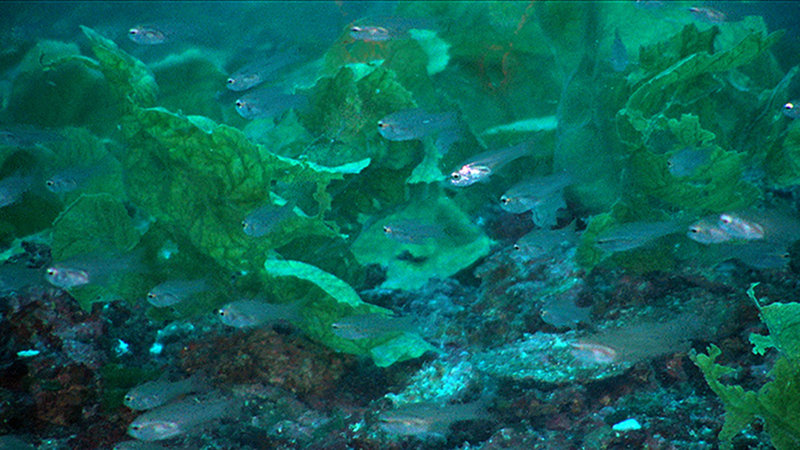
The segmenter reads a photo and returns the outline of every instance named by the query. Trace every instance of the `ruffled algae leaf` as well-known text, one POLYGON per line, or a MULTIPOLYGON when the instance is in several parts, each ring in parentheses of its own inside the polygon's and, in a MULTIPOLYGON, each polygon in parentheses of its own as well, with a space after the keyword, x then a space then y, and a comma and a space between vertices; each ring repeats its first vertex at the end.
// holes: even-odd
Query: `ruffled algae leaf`
POLYGON ((472 224, 462 210, 451 200, 442 194, 409 205, 397 212, 382 218, 365 227, 352 246, 353 252, 361 264, 379 264, 387 268, 387 279, 381 287, 392 289, 414 290, 420 288, 431 278, 446 278, 467 267, 488 253, 492 242, 476 225, 472 224), (414 243, 401 242, 387 237, 383 227, 391 224, 415 222, 441 230, 437 236, 414 243))
MULTIPOLYGON (((681 86, 698 76, 703 74, 733 69, 749 62, 772 45, 781 37, 783 33, 777 32, 767 35, 762 32, 753 31, 749 34, 735 46, 726 51, 711 53, 707 51, 701 51, 690 54, 653 76, 635 90, 629 98, 625 107, 626 111, 637 110, 641 111, 646 115, 654 115, 667 105, 671 104, 668 100, 674 93, 673 87, 681 86)), ((682 33, 682 40, 688 35, 694 35, 694 33, 682 33)))
POLYGON ((759 307, 762 319, 769 329, 770 336, 751 334, 750 339, 755 347, 753 351, 758 354, 763 354, 769 347, 775 347, 781 352, 770 372, 771 380, 757 391, 745 391, 741 386, 722 384, 721 379, 735 370, 718 364, 714 361, 722 354, 721 350, 713 344, 708 347, 707 354, 689 354, 692 361, 701 369, 709 386, 720 398, 726 409, 725 422, 719 436, 722 449, 732 449, 732 438, 757 417, 761 418, 773 444, 779 450, 797 449, 800 444, 800 382, 800 368, 797 364, 800 351, 800 303, 774 303, 761 307, 754 293, 755 284, 749 288, 747 294, 759 307))
MULTIPOLYGON (((63 210, 53 224, 53 235, 52 252, 56 262, 75 256, 93 254, 121 255, 132 250, 139 241, 140 235, 122 203, 110 194, 84 194, 63 210)), ((142 275, 133 271, 113 276, 106 285, 90 284, 69 289, 70 293, 84 310, 90 310, 92 303, 109 301, 120 298, 131 299, 144 294, 145 285, 142 275)))
POLYGON ((207 118, 174 114, 162 108, 134 108, 134 113, 123 127, 130 140, 131 151, 125 157, 129 192, 133 200, 175 231, 182 230, 193 244, 225 267, 234 270, 256 270, 266 253, 295 239, 310 235, 338 236, 332 224, 322 220, 332 199, 325 189, 330 181, 359 172, 369 164, 369 158, 336 167, 328 167, 280 156, 248 140, 240 130, 226 125, 219 125, 207 118), (268 202, 272 183, 316 183, 317 188, 314 198, 319 206, 313 218, 298 210, 266 236, 255 238, 245 235, 241 228, 241 222, 248 213, 268 202))
POLYGON ((374 314, 390 316, 392 312, 387 309, 363 302, 352 287, 337 277, 314 266, 300 261, 282 260, 267 260, 264 264, 265 273, 271 277, 292 277, 312 283, 325 292, 303 306, 305 320, 300 325, 309 337, 323 343, 331 348, 348 353, 359 355, 369 355, 378 367, 387 367, 394 363, 415 358, 434 348, 416 334, 404 332, 393 332, 377 338, 351 340, 340 338, 332 333, 331 324, 342 317, 360 314, 374 314))
POLYGON ((765 162, 765 167, 769 175, 771 180, 780 186, 792 186, 800 183, 800 121, 795 120, 790 126, 781 146, 777 145, 772 149, 768 150, 765 162))
POLYGON ((144 63, 123 51, 112 41, 104 37, 89 27, 81 26, 82 31, 89 41, 91 49, 98 61, 100 70, 119 97, 140 106, 151 106, 155 101, 158 92, 158 88, 153 75, 144 63))

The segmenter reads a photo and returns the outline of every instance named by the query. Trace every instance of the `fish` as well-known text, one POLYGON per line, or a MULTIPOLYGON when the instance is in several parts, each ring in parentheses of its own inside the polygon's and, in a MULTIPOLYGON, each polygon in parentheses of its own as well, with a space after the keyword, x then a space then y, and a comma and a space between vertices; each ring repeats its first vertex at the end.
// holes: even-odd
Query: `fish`
POLYGON ((687 236, 694 241, 704 244, 714 244, 729 241, 732 239, 730 235, 725 232, 721 227, 718 221, 706 219, 702 219, 690 225, 687 232, 687 236))
POLYGON ((20 148, 28 148, 33 147, 39 144, 44 144, 63 139, 63 136, 57 132, 49 130, 38 129, 26 126, 8 126, 0 129, 0 146, 6 146, 20 148))
POLYGON ((779 269, 785 267, 791 260, 791 256, 788 248, 788 244, 784 243, 753 241, 733 243, 723 244, 717 247, 724 259, 735 259, 749 267, 756 269, 779 269))
POLYGON ((580 364, 590 366, 611 364, 619 360, 617 351, 610 347, 604 345, 582 341, 570 342, 570 352, 580 364))
POLYGON ((308 100, 307 96, 300 94, 288 94, 277 88, 271 87, 251 91, 238 98, 235 102, 235 107, 238 114, 242 117, 249 120, 260 118, 272 118, 292 108, 302 108, 308 104, 308 100))
POLYGON ((452 130, 458 128, 458 118, 456 112, 431 113, 418 108, 415 109, 403 110, 388 115, 379 120, 377 124, 379 134, 389 141, 399 141, 418 140, 441 132, 445 130, 452 130))
POLYGON ((514 251, 512 258, 519 260, 526 261, 539 258, 550 254, 560 247, 571 247, 576 245, 580 234, 575 232, 574 223, 569 226, 558 230, 540 229, 535 229, 520 238, 512 247, 514 251))
POLYGON ((572 298, 567 297, 563 298, 559 297, 554 297, 545 301, 541 307, 541 319, 545 322, 556 327, 564 327, 575 328, 580 322, 589 323, 591 316, 591 307, 581 307, 576 305, 572 298))
POLYGON ((755 240, 764 238, 764 230, 763 226, 756 222, 745 218, 738 214, 734 213, 724 213, 719 215, 719 228, 733 239, 755 240))
POLYGON ((569 174, 562 172, 521 182, 513 186, 500 198, 501 208, 508 212, 516 214, 532 211, 532 220, 538 226, 543 228, 557 225, 556 214, 559 209, 567 207, 563 197, 562 189, 572 184, 573 180, 569 174))
POLYGON ((155 307, 165 307, 174 305, 192 297, 194 295, 208 290, 209 287, 205 279, 187 280, 181 280, 178 279, 166 281, 152 288, 147 294, 147 301, 155 307))
POLYGON ((299 310, 301 305, 300 301, 286 304, 274 304, 268 303, 258 300, 238 300, 229 303, 220 308, 217 313, 222 323, 228 326, 239 328, 253 327, 277 322, 282 320, 293 322, 300 320, 299 310))
POLYGON ((153 26, 147 25, 138 25, 128 29, 128 36, 132 42, 142 45, 156 45, 163 44, 169 41, 169 37, 171 33, 153 26))
POLYGON ((395 409, 383 412, 379 416, 379 425, 382 430, 388 433, 401 436, 444 436, 448 431, 451 425, 456 422, 468 420, 474 420, 484 418, 486 413, 486 401, 482 399, 474 402, 461 404, 441 404, 433 402, 423 402, 406 404, 395 409))
POLYGON ((128 428, 128 435, 142 441, 159 441, 184 434, 205 423, 219 419, 235 417, 241 410, 242 404, 240 400, 227 396, 219 392, 213 392, 203 396, 194 396, 158 407, 142 414, 135 418, 128 428))
POLYGON ((798 101, 793 101, 785 103, 782 108, 784 115, 792 119, 800 118, 800 100, 796 100, 798 101))
POLYGON ((49 177, 45 182, 47 189, 54 193, 63 193, 75 191, 84 185, 90 179, 109 170, 111 163, 110 157, 107 157, 93 165, 87 166, 78 166, 65 169, 58 172, 49 177))
POLYGON ((369 42, 377 42, 391 40, 389 39, 400 37, 401 34, 390 30, 382 26, 370 25, 357 25, 351 27, 349 31, 350 36, 354 39, 369 42))
POLYGON ((390 222, 383 226, 384 235, 398 242, 408 244, 424 244, 426 241, 438 239, 444 237, 444 233, 440 227, 434 224, 426 223, 422 220, 409 220, 401 220, 390 222))
POLYGON ((392 333, 413 332, 417 320, 412 316, 396 317, 379 314, 361 314, 341 318, 331 324, 331 330, 334 335, 344 339, 355 340, 377 338, 392 333))
POLYGON ((612 43, 612 55, 610 60, 613 70, 617 72, 623 72, 627 67, 629 62, 627 50, 620 37, 618 28, 615 31, 615 37, 612 43))
POLYGON ((478 182, 487 182, 488 178, 508 163, 530 153, 532 146, 530 140, 519 144, 494 151, 482 153, 461 164, 460 167, 451 172, 449 181, 451 185, 458 187, 465 187, 478 182))
POLYGON ((0 180, 0 208, 10 206, 20 201, 24 193, 29 191, 33 186, 34 182, 32 176, 28 175, 23 175, 19 173, 16 173, 0 180))
POLYGON ((295 48, 291 48, 278 52, 267 58, 250 63, 240 68, 231 74, 226 81, 226 85, 229 90, 236 91, 245 91, 268 81, 282 70, 302 59, 299 50, 295 48))
POLYGON ((252 237, 262 237, 272 232, 282 223, 287 220, 295 214, 293 210, 296 202, 293 200, 281 206, 271 204, 262 206, 249 213, 242 222, 242 227, 245 234, 252 237))
POLYGON ((667 161, 668 170, 673 176, 680 177, 689 176, 698 168, 709 162, 713 149, 712 147, 685 147, 671 155, 667 161))
POLYGON ((690 7, 688 10, 694 17, 702 21, 710 23, 725 23, 728 19, 725 13, 715 9, 704 7, 690 7))
POLYGON ((177 398, 187 394, 201 392, 209 389, 209 385, 205 378, 199 375, 192 375, 194 376, 177 381, 158 380, 146 382, 136 386, 128 391, 123 399, 123 404, 129 408, 135 410, 149 410, 163 405, 177 398))
POLYGON ((81 255, 55 263, 45 269, 45 280, 57 287, 68 289, 82 285, 104 283, 109 277, 122 272, 131 272, 139 269, 138 254, 91 254, 87 255, 81 255))
POLYGON ((414 18, 383 17, 362 21, 362 23, 352 25, 349 29, 349 34, 353 39, 368 42, 382 42, 390 40, 405 39, 410 37, 409 30, 414 29, 431 29, 435 28, 435 24, 430 19, 414 18))
POLYGON ((663 222, 631 222, 622 224, 601 233, 596 237, 595 246, 609 253, 631 250, 642 246, 661 237, 677 232, 680 228, 680 224, 674 221, 667 221, 663 222))

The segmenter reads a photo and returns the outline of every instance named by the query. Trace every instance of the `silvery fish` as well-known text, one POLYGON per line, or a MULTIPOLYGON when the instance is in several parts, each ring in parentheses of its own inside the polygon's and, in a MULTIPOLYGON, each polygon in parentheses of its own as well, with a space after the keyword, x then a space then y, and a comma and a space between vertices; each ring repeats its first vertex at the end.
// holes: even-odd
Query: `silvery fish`
POLYGON ((209 290, 208 283, 203 279, 196 280, 168 280, 152 288, 147 295, 147 301, 154 306, 159 307, 171 306, 181 302, 191 297, 196 294, 209 290))
POLYGON ((245 234, 252 237, 261 237, 266 235, 273 231, 282 223, 295 215, 293 210, 295 202, 291 201, 282 206, 269 204, 258 208, 248 214, 242 222, 242 227, 245 234))
POLYGON ((442 436, 446 435, 451 425, 456 422, 483 418, 486 413, 486 401, 480 400, 475 402, 463 404, 441 404, 430 402, 422 402, 403 405, 393 410, 385 411, 379 415, 380 428, 388 433, 403 436, 415 436, 419 437, 432 436, 442 436))
POLYGON ((800 100, 796 101, 787 102, 787 103, 783 105, 782 109, 784 115, 792 119, 800 118, 800 100))
POLYGON ((512 161, 530 153, 532 147, 532 143, 528 141, 513 146, 494 151, 482 153, 461 164, 460 167, 452 172, 449 180, 451 185, 459 187, 463 187, 471 185, 478 182, 487 182, 488 178, 505 165, 512 161))
POLYGON ((235 101, 236 112, 242 117, 249 120, 260 118, 271 118, 279 115, 285 111, 294 108, 301 108, 308 104, 308 99, 305 95, 299 94, 288 94, 277 88, 271 87, 266 87, 251 91, 245 94, 235 101))
POLYGON ((23 194, 31 189, 33 185, 33 176, 23 175, 16 173, 0 180, 0 208, 12 205, 19 201, 22 197, 23 194))
POLYGON ((341 338, 354 340, 363 339, 376 338, 391 333, 414 332, 416 322, 415 318, 411 316, 397 317, 388 316, 380 314, 362 314, 344 317, 331 324, 332 333, 341 338))
POLYGON ((378 121, 378 132, 385 138, 391 141, 403 141, 420 139, 437 133, 443 130, 457 128, 457 116, 455 112, 435 113, 430 113, 421 109, 411 109, 397 112, 387 115, 378 121))
POLYGON ((685 147, 671 155, 667 160, 668 170, 673 176, 680 177, 691 175, 698 168, 709 162, 713 149, 712 147, 685 147))
POLYGON ((134 42, 141 45, 159 45, 168 42, 172 33, 164 29, 158 27, 147 25, 138 25, 129 29, 128 33, 128 37, 134 42))
POLYGON ((410 220, 404 220, 392 221, 383 226, 384 235, 398 242, 409 244, 424 244, 426 241, 433 240, 443 237, 444 233, 440 227, 431 223, 426 223, 421 220, 410 220))
POLYGON ((292 48, 278 52, 267 58, 246 65, 235 71, 227 80, 227 88, 233 91, 244 91, 263 83, 271 78, 281 70, 301 60, 301 55, 298 49, 292 48))
POLYGON ((166 439, 184 434, 205 423, 224 418, 236 417, 241 410, 242 402, 219 392, 213 392, 203 396, 195 396, 174 402, 143 413, 134 419, 128 428, 128 435, 143 441, 156 441, 166 439))
POLYGON ((97 175, 101 175, 109 170, 112 162, 110 156, 88 166, 79 166, 67 168, 55 173, 47 179, 45 183, 48 190, 55 193, 59 193, 70 192, 80 188, 89 180, 97 175))
POLYGON ((229 326, 237 328, 253 327, 278 322, 283 320, 291 322, 300 320, 299 310, 301 305, 300 301, 287 304, 274 304, 268 303, 258 300, 238 300, 225 305, 217 311, 219 317, 222 323, 229 326))
POLYGON ((572 184, 573 180, 569 174, 562 172, 559 173, 522 182, 513 186, 500 198, 501 208, 509 212, 517 214, 532 211, 532 220, 538 226, 543 228, 556 225, 556 214, 559 209, 567 207, 563 197, 562 189, 572 184))
POLYGON ((580 235, 574 230, 574 223, 562 229, 553 230, 545 229, 537 229, 533 230, 519 239, 513 246, 514 252, 512 258, 525 261, 538 258, 549 255, 558 248, 575 246, 580 235))
POLYGON ((668 221, 664 222, 632 222, 619 225, 598 235, 596 239, 595 246, 603 250, 611 253, 629 250, 640 247, 650 242, 663 236, 677 232, 680 228, 680 223, 673 221, 668 221))
POLYGON ((93 284, 104 283, 110 277, 120 273, 138 271, 140 265, 138 254, 91 254, 87 255, 80 255, 63 261, 57 262, 46 268, 45 279, 53 285, 65 289, 87 284, 93 284))
POLYGON ((181 396, 191 393, 195 393, 207 390, 209 386, 206 380, 197 374, 190 377, 177 381, 156 380, 147 382, 136 386, 127 392, 122 402, 129 408, 135 410, 149 410, 165 404, 181 396))

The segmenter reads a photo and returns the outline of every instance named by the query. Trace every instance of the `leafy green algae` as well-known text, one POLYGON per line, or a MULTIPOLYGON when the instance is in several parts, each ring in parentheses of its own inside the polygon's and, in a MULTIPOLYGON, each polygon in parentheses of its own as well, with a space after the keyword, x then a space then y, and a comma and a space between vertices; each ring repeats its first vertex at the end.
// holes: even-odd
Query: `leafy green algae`
POLYGON ((751 334, 750 339, 754 346, 754 353, 763 354, 767 348, 774 347, 781 353, 770 371, 772 379, 756 391, 748 391, 740 386, 724 384, 721 379, 734 372, 733 368, 720 365, 714 361, 723 353, 717 346, 710 345, 706 354, 690 354, 690 357, 701 370, 709 386, 720 398, 726 409, 725 422, 719 436, 722 448, 727 449, 732 448, 732 438, 756 418, 761 418, 773 444, 779 450, 797 448, 800 443, 800 367, 798 363, 800 357, 800 303, 775 303, 762 307, 755 296, 753 284, 748 291, 748 295, 759 307, 762 319, 769 329, 770 336, 751 334))
POLYGON ((392 333, 376 338, 352 340, 341 338, 332 333, 331 324, 342 317, 361 314, 375 314, 391 316, 392 311, 362 301, 352 287, 340 279, 312 265, 298 261, 280 260, 267 260, 264 264, 266 275, 273 277, 293 277, 312 283, 321 289, 326 295, 315 296, 313 300, 303 306, 305 320, 300 325, 309 336, 337 350, 358 355, 369 355, 377 366, 386 367, 396 362, 416 358, 434 348, 417 334, 404 332, 392 333))
POLYGON ((365 227, 352 246, 356 258, 363 264, 379 264, 387 268, 387 280, 382 284, 383 288, 411 290, 420 288, 431 278, 443 279, 467 267, 489 252, 492 242, 477 225, 472 224, 462 210, 456 206, 454 202, 446 197, 438 195, 424 200, 411 203, 401 210, 378 220, 365 227), (424 226, 428 224, 440 228, 435 236, 418 243, 399 242, 386 236, 383 227, 390 224, 416 222, 424 226))

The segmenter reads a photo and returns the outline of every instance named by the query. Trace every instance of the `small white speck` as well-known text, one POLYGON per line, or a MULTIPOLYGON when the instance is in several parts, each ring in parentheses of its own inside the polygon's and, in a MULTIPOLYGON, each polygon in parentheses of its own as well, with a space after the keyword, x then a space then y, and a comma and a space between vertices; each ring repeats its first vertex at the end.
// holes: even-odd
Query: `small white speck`
POLYGON ((32 357, 37 355, 41 352, 40 351, 32 349, 30 350, 25 350, 19 351, 17 352, 17 356, 21 358, 25 358, 32 357))
POLYGON ((120 339, 117 339, 118 342, 116 347, 114 350, 117 356, 120 356, 129 353, 129 345, 125 342, 120 339))
POLYGON ((156 355, 160 354, 163 349, 163 345, 157 342, 151 346, 151 347, 149 351, 151 354, 156 354, 156 355))

